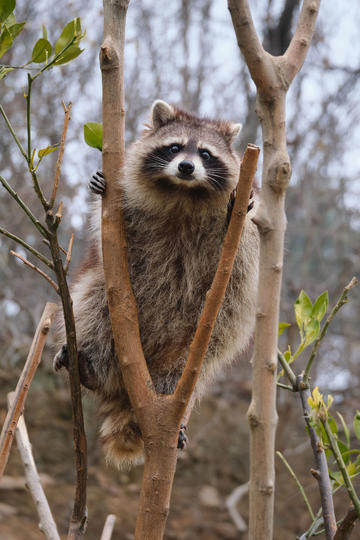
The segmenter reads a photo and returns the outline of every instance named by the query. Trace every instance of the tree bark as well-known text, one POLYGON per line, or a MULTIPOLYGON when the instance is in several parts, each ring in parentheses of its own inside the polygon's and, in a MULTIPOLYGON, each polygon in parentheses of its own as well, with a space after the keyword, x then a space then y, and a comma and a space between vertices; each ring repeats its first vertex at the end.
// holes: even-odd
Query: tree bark
POLYGON ((228 5, 239 45, 257 88, 257 112, 261 122, 264 154, 260 203, 254 220, 260 231, 260 266, 254 353, 253 362, 253 392, 248 414, 250 426, 250 511, 249 540, 271 540, 273 532, 273 516, 275 480, 274 459, 275 436, 277 420, 276 403, 276 377, 279 306, 283 260, 283 249, 286 220, 284 208, 285 191, 291 177, 291 167, 286 145, 286 113, 285 102, 287 90, 303 62, 312 37, 320 0, 304 0, 295 34, 285 54, 279 57, 272 56, 263 49, 256 32, 247 0, 228 0, 228 5))

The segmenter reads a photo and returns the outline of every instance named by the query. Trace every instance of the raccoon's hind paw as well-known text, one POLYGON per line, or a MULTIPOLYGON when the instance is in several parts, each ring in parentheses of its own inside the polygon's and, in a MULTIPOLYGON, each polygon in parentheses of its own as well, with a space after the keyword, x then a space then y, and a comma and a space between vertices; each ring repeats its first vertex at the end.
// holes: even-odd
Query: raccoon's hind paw
POLYGON ((100 195, 104 195, 106 188, 106 181, 102 172, 98 170, 96 174, 92 176, 88 185, 89 189, 95 194, 100 195))
POLYGON ((178 449, 183 450, 185 449, 188 442, 188 438, 185 433, 186 429, 186 426, 183 424, 181 424, 179 434, 177 446, 178 449))
POLYGON ((53 364, 53 368, 55 372, 56 372, 63 368, 64 366, 67 370, 68 368, 68 359, 67 348, 67 344, 64 344, 54 357, 53 364))
MULTIPOLYGON (((99 382, 93 367, 91 363, 84 352, 80 350, 78 353, 78 363, 80 382, 83 386, 91 390, 96 390, 99 386, 99 382)), ((54 356, 53 367, 55 371, 58 371, 64 367, 68 370, 69 368, 69 364, 68 351, 67 344, 64 344, 58 353, 54 356)))

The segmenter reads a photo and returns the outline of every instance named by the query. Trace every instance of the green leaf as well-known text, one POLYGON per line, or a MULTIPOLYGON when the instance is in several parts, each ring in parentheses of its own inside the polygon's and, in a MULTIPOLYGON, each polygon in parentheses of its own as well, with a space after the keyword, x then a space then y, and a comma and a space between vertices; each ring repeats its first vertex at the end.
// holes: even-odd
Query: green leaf
POLYGON ((39 149, 38 154, 38 156, 40 160, 47 155, 58 149, 59 145, 50 145, 45 148, 41 149, 39 149))
POLYGON ((289 349, 285 351, 283 355, 287 363, 289 363, 291 359, 291 352, 290 347, 289 349))
POLYGON ((0 67, 0 80, 5 77, 8 73, 14 70, 14 68, 0 67))
POLYGON ((328 291, 325 291, 318 297, 313 306, 312 309, 311 317, 318 320, 319 321, 321 321, 325 314, 327 310, 329 302, 328 293, 328 291))
POLYGON ((309 323, 306 324, 305 329, 305 347, 311 344, 318 336, 320 332, 320 324, 319 320, 315 319, 311 319, 309 323))
POLYGON ((6 19, 4 22, 4 24, 8 27, 14 25, 16 22, 16 18, 14 14, 15 13, 11 13, 6 19))
POLYGON ((346 441, 347 448, 349 449, 350 447, 350 432, 348 427, 341 413, 337 412, 337 414, 340 419, 344 433, 346 441))
POLYGON ((0 36, 0 57, 1 57, 11 48, 13 41, 13 39, 7 27, 5 25, 0 36))
POLYGON ((344 484, 344 480, 342 475, 341 472, 335 471, 330 471, 329 474, 330 478, 334 481, 337 486, 340 486, 344 484))
POLYGON ((46 40, 47 40, 47 33, 44 23, 42 26, 42 38, 46 40))
POLYGON ((0 5, 0 23, 6 22, 5 21, 13 11, 15 7, 17 1, 13 0, 1 0, 0 5))
POLYGON ((306 293, 302 290, 299 296, 294 305, 296 320, 299 327, 300 331, 302 331, 302 326, 307 324, 311 317, 312 307, 312 303, 310 299, 306 293))
POLYGON ((10 25, 12 26, 8 26, 8 29, 11 35, 12 39, 15 39, 20 33, 23 29, 26 23, 27 22, 19 22, 21 23, 17 23, 10 25))
POLYGON ((355 435, 359 441, 360 439, 360 411, 358 410, 357 409, 355 416, 354 415, 353 426, 355 435))
POLYGON ((54 50, 56 55, 60 53, 73 39, 75 37, 77 37, 73 43, 73 45, 77 45, 82 37, 81 30, 81 25, 80 18, 76 18, 68 23, 63 29, 58 39, 55 44, 54 50))
POLYGON ((72 45, 55 61, 55 65, 61 65, 66 63, 72 60, 78 56, 82 53, 84 49, 81 49, 77 46, 72 45))
POLYGON ((337 434, 338 432, 338 428, 335 420, 330 414, 328 417, 329 428, 330 427, 332 433, 337 434))
POLYGON ((102 124, 94 122, 89 122, 84 125, 84 138, 86 143, 90 146, 98 149, 102 152, 102 124))
POLYGON ((291 324, 289 323, 284 323, 280 322, 278 328, 278 337, 280 337, 286 328, 291 326, 291 324))
POLYGON ((35 63, 40 63, 44 62, 51 56, 52 52, 52 47, 48 40, 43 38, 40 38, 35 44, 32 53, 31 61, 35 63))

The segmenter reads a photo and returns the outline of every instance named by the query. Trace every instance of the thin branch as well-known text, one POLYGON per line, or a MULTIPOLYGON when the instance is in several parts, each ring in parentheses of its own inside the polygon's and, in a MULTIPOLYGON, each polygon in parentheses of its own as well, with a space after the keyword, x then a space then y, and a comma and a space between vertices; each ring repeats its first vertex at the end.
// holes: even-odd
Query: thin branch
POLYGON ((26 160, 27 161, 28 161, 28 157, 17 136, 2 106, 0 104, 0 112, 2 115, 6 123, 8 128, 16 143, 20 151, 26 160))
POLYGON ((277 382, 277 387, 288 390, 289 391, 295 392, 298 390, 292 386, 280 383, 281 382, 277 382))
POLYGON ((66 137, 69 121, 71 118, 70 112, 71 113, 72 104, 70 101, 67 107, 64 102, 62 102, 65 114, 64 118, 64 122, 59 152, 58 157, 56 164, 55 176, 54 181, 52 193, 49 204, 50 209, 53 208, 57 192, 60 176, 62 162, 65 146, 66 137))
POLYGON ((33 186, 36 193, 45 211, 47 211, 49 206, 47 201, 43 193, 38 180, 37 175, 34 169, 29 165, 29 171, 31 175, 33 182, 33 186))
POLYGON ((28 85, 26 97, 26 101, 27 107, 26 106, 27 116, 26 114, 27 120, 27 149, 28 161, 30 167, 31 154, 32 152, 31 141, 31 117, 30 113, 31 105, 31 94, 32 84, 33 80, 30 74, 28 72, 27 77, 28 81, 28 85))
POLYGON ((32 263, 26 259, 20 254, 11 250, 10 253, 14 256, 19 259, 26 265, 38 273, 47 280, 57 293, 59 293, 59 289, 56 283, 44 272, 32 263))
POLYGON ((337 440, 332 432, 327 419, 323 420, 321 416, 320 419, 328 437, 330 446, 338 467, 342 475, 344 482, 346 488, 349 496, 357 512, 359 519, 360 517, 360 501, 357 495, 355 490, 338 446, 337 440))
POLYGON ((303 408, 304 417, 309 433, 313 453, 316 465, 316 474, 315 476, 319 484, 320 495, 325 529, 325 536, 326 540, 331 540, 333 539, 337 529, 333 503, 332 490, 330 482, 327 461, 324 449, 320 440, 310 422, 310 411, 308 403, 308 399, 311 395, 308 387, 303 388, 302 377, 300 374, 298 377, 298 386, 303 408))
POLYGON ((1 183, 11 196, 18 204, 22 208, 25 213, 30 219, 34 225, 45 239, 48 239, 49 234, 46 228, 41 223, 33 214, 30 209, 22 200, 18 195, 8 183, 1 175, 0 180, 1 183))
MULTIPOLYGON (((47 540, 61 540, 44 491, 40 479, 32 453, 31 446, 23 414, 19 419, 16 431, 16 439, 20 455, 24 465, 27 486, 30 492, 36 506, 39 519, 39 528, 43 533, 47 540)), ((8 400, 9 408, 13 407, 15 399, 15 392, 8 393, 8 400)))
POLYGON ((298 479, 294 471, 283 455, 280 451, 275 452, 280 458, 289 472, 291 476, 295 481, 303 498, 309 512, 312 520, 314 520, 315 516, 310 503, 302 485, 298 479))
POLYGON ((72 233, 69 243, 67 251, 65 252, 66 254, 66 258, 64 268, 65 273, 67 273, 71 260, 73 246, 74 240, 74 233, 72 233))
POLYGON ((239 180, 233 209, 227 232, 224 240, 218 265, 214 279, 210 289, 207 293, 204 307, 199 320, 195 335, 189 349, 189 353, 185 368, 179 381, 173 397, 174 401, 184 414, 188 402, 195 387, 208 346, 217 315, 223 301, 240 241, 243 227, 247 212, 247 207, 254 175, 256 171, 258 157, 260 149, 253 145, 248 145, 241 163, 239 180))
POLYGON ((15 241, 29 251, 40 260, 47 266, 52 270, 54 269, 52 262, 30 245, 20 238, 6 230, 1 227, 0 228, 0 233, 9 238, 15 241))
POLYGON ((15 390, 15 398, 12 407, 9 408, 0 436, 0 478, 2 477, 8 458, 16 428, 17 423, 24 408, 26 397, 34 375, 41 360, 41 356, 51 324, 54 318, 57 309, 57 305, 52 303, 47 303, 35 333, 27 359, 15 390))
POLYGON ((308 384, 309 377, 312 364, 317 352, 320 345, 328 329, 329 325, 340 308, 348 302, 348 293, 353 287, 357 285, 358 281, 356 277, 353 277, 352 279, 346 287, 344 287, 343 291, 339 299, 332 309, 318 337, 315 341, 312 351, 304 371, 303 382, 304 384, 308 384))
MULTIPOLYGON (((282 351, 278 351, 278 360, 282 367, 285 373, 286 374, 291 385, 293 390, 295 389, 296 390, 297 389, 297 385, 296 376, 292 369, 290 367, 288 363, 281 352, 282 351)), ((280 385, 280 383, 277 384, 280 385)))
POLYGON ((103 530, 100 540, 111 540, 112 535, 116 519, 116 516, 112 514, 109 514, 106 519, 103 530))

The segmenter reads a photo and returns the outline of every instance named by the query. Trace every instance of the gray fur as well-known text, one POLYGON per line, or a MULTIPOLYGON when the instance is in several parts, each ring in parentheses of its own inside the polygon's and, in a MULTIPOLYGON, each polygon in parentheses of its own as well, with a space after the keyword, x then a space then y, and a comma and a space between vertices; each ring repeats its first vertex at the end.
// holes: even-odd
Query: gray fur
MULTIPOLYGON (((130 277, 138 307, 141 339, 145 356, 157 392, 168 394, 173 392, 183 369, 207 291, 212 283, 226 229, 227 206, 230 194, 238 181, 239 159, 231 149, 229 142, 236 131, 233 124, 199 119, 174 108, 177 113, 171 120, 157 111, 157 121, 128 151, 122 184, 123 196, 119 202, 122 206, 125 219, 128 245, 130 277), (163 190, 157 177, 147 176, 140 172, 143 159, 159 145, 179 141, 185 143, 190 136, 200 142, 200 146, 216 151, 229 170, 229 179, 225 190, 217 191, 201 180, 206 190, 201 197, 192 188, 197 182, 175 182, 175 189, 163 190), (167 120, 164 125, 159 121, 160 117, 167 120)), ((78 345, 90 362, 99 382, 97 393, 100 397, 102 414, 105 419, 102 429, 102 438, 109 459, 117 463, 136 459, 144 446, 124 388, 118 362, 115 355, 105 293, 105 284, 101 259, 100 232, 100 203, 96 200, 93 213, 93 231, 97 253, 81 273, 72 290, 78 345)), ((201 396, 212 379, 246 347, 253 332, 258 272, 258 232, 251 220, 252 211, 247 215, 241 243, 227 290, 225 300, 217 319, 197 389, 197 397, 201 396)), ((161 101, 161 112, 167 109, 161 101)))

